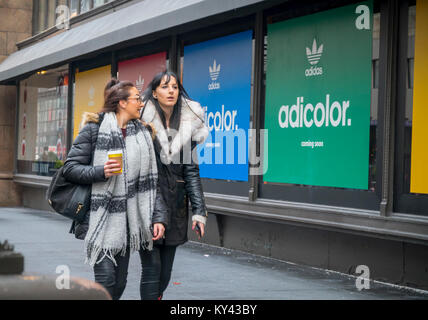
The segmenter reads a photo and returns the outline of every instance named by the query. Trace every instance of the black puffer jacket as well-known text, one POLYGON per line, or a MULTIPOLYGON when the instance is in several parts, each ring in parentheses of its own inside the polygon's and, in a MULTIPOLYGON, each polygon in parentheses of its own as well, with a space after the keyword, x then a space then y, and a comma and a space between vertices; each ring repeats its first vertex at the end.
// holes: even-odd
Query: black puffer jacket
MULTIPOLYGON (((67 159, 64 164, 64 169, 63 173, 65 178, 70 181, 81 184, 91 184, 97 182, 102 182, 107 181, 104 175, 104 166, 93 166, 92 163, 100 124, 103 119, 103 114, 89 113, 84 113, 83 127, 76 138, 69 152, 67 159)), ((160 184, 158 184, 158 188, 152 220, 152 223, 163 223, 166 227, 168 217, 166 205, 163 198, 160 194, 160 184)), ((84 221, 80 224, 76 223, 74 227, 75 237, 84 240, 89 227, 89 212, 84 221)))
POLYGON ((157 157, 159 177, 161 192, 168 207, 169 218, 169 222, 165 232, 165 239, 157 241, 166 245, 180 245, 187 241, 189 213, 189 200, 190 200, 192 212, 192 219, 206 224, 207 217, 207 213, 197 159, 193 159, 187 163, 174 164, 169 158, 178 156, 183 159, 183 150, 195 148, 197 143, 202 142, 208 134, 208 130, 201 119, 204 119, 203 110, 199 104, 194 101, 186 100, 182 105, 180 120, 180 126, 177 134, 170 140, 166 131, 153 103, 148 101, 144 109, 143 120, 153 126, 156 134, 156 138, 154 142, 157 157), (186 147, 189 142, 190 148, 186 147))

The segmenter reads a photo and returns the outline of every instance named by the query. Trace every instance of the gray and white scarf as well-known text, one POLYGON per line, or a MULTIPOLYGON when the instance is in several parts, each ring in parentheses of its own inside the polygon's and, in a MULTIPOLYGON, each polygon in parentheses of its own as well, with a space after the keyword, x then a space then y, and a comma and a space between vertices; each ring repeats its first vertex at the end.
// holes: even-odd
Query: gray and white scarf
POLYGON ((92 185, 91 205, 89 229, 85 238, 86 256, 86 262, 93 266, 106 257, 112 260, 116 266, 114 256, 120 253, 124 256, 128 246, 132 252, 141 248, 151 250, 153 245, 151 229, 152 217, 155 202, 157 181, 158 181, 156 160, 150 133, 139 121, 133 120, 128 122, 126 130, 126 137, 123 141, 122 132, 118 125, 115 113, 106 113, 100 126, 93 161, 94 166, 103 166, 108 159, 108 151, 117 150, 123 150, 123 173, 119 175, 110 177, 106 182, 99 182, 92 185), (129 228, 129 245, 127 235, 127 224, 129 228))

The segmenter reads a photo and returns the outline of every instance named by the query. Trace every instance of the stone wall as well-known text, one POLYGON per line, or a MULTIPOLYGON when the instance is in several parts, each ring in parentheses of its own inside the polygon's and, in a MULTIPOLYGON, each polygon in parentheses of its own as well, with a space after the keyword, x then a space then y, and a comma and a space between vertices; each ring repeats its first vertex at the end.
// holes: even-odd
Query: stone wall
MULTIPOLYGON (((21 197, 19 187, 12 180, 14 165, 16 139, 15 135, 16 129, 15 125, 17 108, 16 101, 16 97, 17 91, 15 86, 0 86, 0 206, 14 206, 21 205, 21 197)), ((16 43, 30 37, 32 32, 32 0, 0 0, 0 63, 4 61, 9 55, 17 50, 16 43)))

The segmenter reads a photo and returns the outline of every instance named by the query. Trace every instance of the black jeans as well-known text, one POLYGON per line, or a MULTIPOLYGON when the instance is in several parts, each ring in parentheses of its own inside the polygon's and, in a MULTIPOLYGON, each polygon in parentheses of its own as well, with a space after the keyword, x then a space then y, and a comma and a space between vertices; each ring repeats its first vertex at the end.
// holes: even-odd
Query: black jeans
POLYGON ((142 272, 140 286, 140 295, 142 300, 156 300, 162 297, 164 291, 167 287, 170 280, 176 250, 176 246, 154 245, 152 251, 144 250, 139 251, 142 268, 142 272))
POLYGON ((119 300, 123 293, 125 289, 127 281, 128 269, 130 254, 129 247, 127 249, 125 257, 118 254, 113 258, 116 260, 117 266, 115 266, 112 260, 106 257, 100 262, 94 266, 95 282, 99 283, 105 287, 111 296, 113 300, 119 300))

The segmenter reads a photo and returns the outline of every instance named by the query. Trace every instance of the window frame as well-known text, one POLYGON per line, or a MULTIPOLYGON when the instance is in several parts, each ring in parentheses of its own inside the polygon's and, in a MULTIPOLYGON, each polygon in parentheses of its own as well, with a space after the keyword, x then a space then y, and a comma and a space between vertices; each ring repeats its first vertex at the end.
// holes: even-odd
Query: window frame
POLYGON ((405 115, 406 93, 408 86, 408 8, 412 1, 400 1, 399 14, 399 25, 398 44, 397 67, 396 114, 395 166, 394 175, 394 211, 405 214, 411 214, 424 216, 428 216, 428 194, 415 194, 405 192, 404 179, 405 169, 404 171, 405 143, 405 115))
MULTIPOLYGON (((199 28, 186 33, 182 33, 177 37, 178 45, 178 57, 179 61, 177 68, 178 77, 182 75, 182 63, 184 55, 184 46, 200 43, 245 31, 252 31, 253 35, 253 42, 255 39, 255 14, 234 18, 225 22, 199 28)), ((225 195, 230 195, 248 197, 251 186, 251 176, 248 172, 248 180, 246 181, 225 180, 219 179, 201 178, 201 180, 204 192, 225 195)), ((254 99, 254 92, 258 84, 254 80, 251 92, 251 100, 249 124, 251 124, 253 113, 253 109, 256 107, 254 99)), ((255 66, 253 62, 252 67, 252 76, 254 77, 255 66)), ((253 46, 253 60, 254 62, 255 50, 253 46)), ((187 86, 183 84, 185 88, 187 86)))
MULTIPOLYGON (((368 210, 379 211, 383 188, 382 177, 383 167, 382 156, 384 151, 383 140, 384 125, 384 102, 383 94, 385 87, 381 85, 385 80, 386 61, 382 58, 385 54, 387 48, 380 45, 379 52, 379 70, 378 119, 376 129, 376 172, 375 176, 376 186, 374 191, 342 188, 285 184, 273 184, 275 183, 264 184, 262 175, 258 177, 258 193, 257 197, 261 199, 285 201, 342 207, 348 207, 368 210)), ((280 5, 264 12, 264 36, 267 36, 267 25, 273 18, 277 22, 308 15, 360 2, 362 1, 332 1, 315 5, 317 6, 292 1, 292 2, 280 5)), ((389 14, 387 6, 383 6, 374 1, 374 12, 380 12, 380 44, 385 43, 386 33, 382 25, 385 16, 389 14)), ((262 82, 261 87, 260 116, 261 128, 265 128, 265 104, 266 86, 262 82)), ((372 147, 371 140, 368 148, 372 147)), ((265 70, 263 66, 263 72, 265 75, 265 70)))

